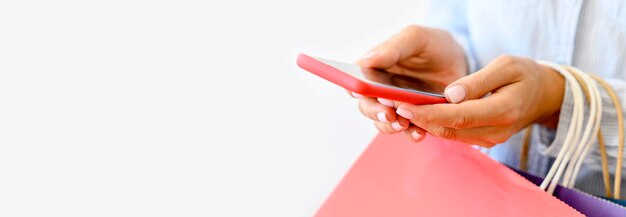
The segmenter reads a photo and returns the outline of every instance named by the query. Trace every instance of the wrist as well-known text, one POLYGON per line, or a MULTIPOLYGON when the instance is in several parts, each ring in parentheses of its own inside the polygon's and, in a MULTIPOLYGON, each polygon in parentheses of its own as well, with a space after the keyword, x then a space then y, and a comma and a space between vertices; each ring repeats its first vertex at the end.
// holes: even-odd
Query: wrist
POLYGON ((558 124, 561 107, 563 101, 565 90, 565 84, 566 86, 565 78, 558 72, 550 67, 541 65, 542 68, 544 68, 542 84, 545 88, 544 101, 540 106, 543 110, 542 115, 537 119, 536 123, 548 128, 556 129, 558 124))

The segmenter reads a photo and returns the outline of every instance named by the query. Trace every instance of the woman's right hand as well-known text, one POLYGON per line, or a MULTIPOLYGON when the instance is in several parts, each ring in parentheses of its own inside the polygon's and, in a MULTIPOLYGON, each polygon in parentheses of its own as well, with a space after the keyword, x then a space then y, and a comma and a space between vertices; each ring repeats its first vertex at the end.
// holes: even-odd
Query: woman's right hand
MULTIPOLYGON (((393 73, 417 78, 434 85, 443 91, 447 85, 466 75, 468 70, 468 66, 463 49, 447 31, 419 26, 409 26, 380 45, 371 50, 358 62, 360 66, 381 69, 393 73)), ((393 102, 389 100, 380 98, 378 99, 366 97, 353 93, 354 97, 359 98, 359 110, 367 117, 373 120, 376 126, 381 132, 390 133, 405 131, 415 140, 421 140, 426 131, 410 124, 408 120, 396 115, 393 102)))

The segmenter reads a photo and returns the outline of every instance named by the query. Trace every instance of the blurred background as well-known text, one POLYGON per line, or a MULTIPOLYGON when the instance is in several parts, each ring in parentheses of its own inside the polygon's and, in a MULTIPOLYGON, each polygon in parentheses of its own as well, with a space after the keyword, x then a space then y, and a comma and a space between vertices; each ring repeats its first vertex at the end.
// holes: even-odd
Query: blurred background
POLYGON ((355 101, 342 89, 297 67, 294 60, 299 52, 353 63, 369 49, 408 25, 418 23, 426 12, 428 2, 421 0, 364 1, 346 0, 289 1, 285 0, 255 1, 147 1, 133 0, 85 1, 0 1, 0 216, 312 216, 377 132, 372 123, 360 115, 355 101))

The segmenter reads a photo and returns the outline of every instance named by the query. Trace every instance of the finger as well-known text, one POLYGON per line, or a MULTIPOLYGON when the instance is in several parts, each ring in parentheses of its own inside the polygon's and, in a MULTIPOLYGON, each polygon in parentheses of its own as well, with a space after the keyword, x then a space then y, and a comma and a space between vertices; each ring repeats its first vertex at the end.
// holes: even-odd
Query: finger
POLYGON ((425 126, 425 130, 432 135, 438 137, 462 142, 470 144, 474 144, 479 145, 485 147, 492 147, 498 144, 504 143, 512 136, 514 131, 507 127, 483 127, 464 129, 455 129, 443 127, 435 126, 425 126))
POLYGON ((445 91, 444 94, 449 102, 456 103, 473 99, 478 99, 495 90, 503 86, 519 81, 523 70, 520 69, 522 64, 526 64, 527 60, 520 58, 508 56, 502 56, 493 61, 484 68, 474 73, 459 79, 448 86, 445 91))
POLYGON ((411 139, 413 141, 418 142, 423 140, 424 139, 427 132, 427 131, 414 125, 411 125, 408 129, 404 131, 405 135, 411 139))
POLYGON ((396 110, 396 114, 407 119, 412 123, 419 126, 431 125, 459 129, 487 126, 510 125, 515 124, 525 115, 520 112, 520 101, 510 100, 510 96, 503 94, 494 94, 489 97, 483 99, 466 101, 459 104, 443 104, 421 105, 415 105, 397 102, 398 106, 396 110))
POLYGON ((363 98, 364 98, 364 96, 360 94, 347 90, 346 90, 348 94, 352 97, 356 99, 363 98))
POLYGON ((430 30, 430 29, 426 27, 416 26, 412 25, 412 26, 407 27, 379 46, 375 48, 365 55, 360 62, 362 66, 373 68, 387 69, 395 65, 400 61, 418 53, 425 47, 426 43, 424 39, 430 30))
POLYGON ((394 101, 388 99, 382 98, 377 98, 377 101, 381 104, 394 109, 395 105, 394 101))
POLYGON ((366 98, 368 97, 359 99, 359 108, 361 113, 372 120, 381 122, 386 123, 390 123, 396 121, 396 115, 394 109, 381 104, 377 100, 373 98, 366 98))
POLYGON ((392 128, 392 127, 390 123, 386 123, 377 121, 374 121, 374 124, 375 126, 380 132, 390 134, 399 132, 392 128))
MULTIPOLYGON (((480 128, 473 128, 470 130, 462 130, 438 126, 424 126, 424 130, 430 134, 436 137, 451 140, 457 141, 469 144, 474 144, 485 147, 491 147, 498 143, 496 141, 491 135, 496 130, 491 128, 490 129, 480 128)), ((418 134, 412 130, 413 126, 408 129, 404 133, 415 141, 420 140, 423 134, 418 134)))
POLYGON ((384 133, 388 133, 389 134, 401 132, 409 127, 409 121, 403 118, 399 118, 399 119, 391 123, 386 123, 378 121, 374 121, 376 128, 380 131, 384 133))
POLYGON ((396 121, 391 123, 392 128, 396 130, 397 131, 402 131, 407 129, 413 124, 410 124, 409 120, 406 119, 401 117, 396 117, 396 121))

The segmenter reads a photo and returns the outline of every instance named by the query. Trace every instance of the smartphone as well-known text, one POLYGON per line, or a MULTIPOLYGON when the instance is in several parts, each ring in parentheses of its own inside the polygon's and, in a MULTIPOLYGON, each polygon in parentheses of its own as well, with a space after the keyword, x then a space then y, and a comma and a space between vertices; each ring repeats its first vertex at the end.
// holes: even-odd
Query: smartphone
POLYGON ((377 69, 363 67, 353 64, 309 56, 305 54, 298 54, 297 63, 299 67, 355 93, 370 97, 382 98, 416 104, 427 104, 446 103, 447 101, 441 90, 438 90, 435 86, 416 78, 392 73, 377 69))

